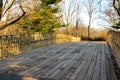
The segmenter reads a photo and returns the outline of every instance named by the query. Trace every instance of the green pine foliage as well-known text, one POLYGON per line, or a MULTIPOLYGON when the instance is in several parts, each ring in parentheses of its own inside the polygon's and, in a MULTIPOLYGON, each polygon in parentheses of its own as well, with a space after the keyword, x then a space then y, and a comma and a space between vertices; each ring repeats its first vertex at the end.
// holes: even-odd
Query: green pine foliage
POLYGON ((111 26, 116 29, 120 29, 120 20, 117 24, 116 22, 116 25, 111 26))
POLYGON ((55 4, 61 1, 62 0, 40 0, 42 1, 42 5, 47 6, 51 4, 55 4))
POLYGON ((62 0, 42 0, 42 9, 37 9, 33 12, 32 12, 30 16, 29 16, 20 23, 19 26, 21 28, 28 31, 29 30, 31 32, 53 32, 55 28, 58 28, 66 26, 64 25, 66 24, 62 24, 60 21, 60 17, 62 16, 56 16, 56 13, 58 13, 60 9, 59 6, 48 6, 51 4, 55 4, 61 1, 62 0))

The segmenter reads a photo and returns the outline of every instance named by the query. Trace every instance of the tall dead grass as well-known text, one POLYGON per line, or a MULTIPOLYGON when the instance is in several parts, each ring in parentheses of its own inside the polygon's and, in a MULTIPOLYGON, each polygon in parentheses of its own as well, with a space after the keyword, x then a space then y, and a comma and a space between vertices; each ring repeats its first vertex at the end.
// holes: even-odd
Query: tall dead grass
MULTIPOLYGON (((57 33, 61 33, 74 36, 76 37, 80 37, 83 41, 87 41, 88 39, 88 31, 87 27, 81 26, 80 26, 77 28, 73 26, 68 26, 70 27, 63 28, 56 30, 57 33)), ((109 31, 105 30, 101 30, 92 28, 90 30, 90 35, 91 33, 90 38, 89 40, 94 41, 105 41, 107 37, 107 32, 109 31)))

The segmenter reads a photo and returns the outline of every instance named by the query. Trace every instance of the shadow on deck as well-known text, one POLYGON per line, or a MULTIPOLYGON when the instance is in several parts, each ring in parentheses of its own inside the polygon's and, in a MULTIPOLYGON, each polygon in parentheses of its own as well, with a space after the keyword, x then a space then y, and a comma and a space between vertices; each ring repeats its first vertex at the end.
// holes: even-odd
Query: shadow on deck
POLYGON ((79 43, 71 43, 55 45, 48 46, 39 48, 29 52, 27 54, 23 54, 15 57, 0 61, 0 80, 119 80, 116 75, 113 65, 111 57, 111 50, 107 44, 106 42, 83 42, 79 43))

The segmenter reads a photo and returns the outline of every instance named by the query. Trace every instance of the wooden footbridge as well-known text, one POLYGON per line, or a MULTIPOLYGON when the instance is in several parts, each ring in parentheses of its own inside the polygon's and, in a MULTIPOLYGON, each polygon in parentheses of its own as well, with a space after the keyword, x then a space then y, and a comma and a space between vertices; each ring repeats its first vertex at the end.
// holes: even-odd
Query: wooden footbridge
POLYGON ((116 74, 111 56, 113 53, 112 49, 110 48, 106 42, 82 42, 78 43, 71 43, 57 44, 51 45, 44 47, 38 48, 29 52, 26 54, 19 55, 11 58, 5 59, 0 61, 0 80, 119 80, 116 74))

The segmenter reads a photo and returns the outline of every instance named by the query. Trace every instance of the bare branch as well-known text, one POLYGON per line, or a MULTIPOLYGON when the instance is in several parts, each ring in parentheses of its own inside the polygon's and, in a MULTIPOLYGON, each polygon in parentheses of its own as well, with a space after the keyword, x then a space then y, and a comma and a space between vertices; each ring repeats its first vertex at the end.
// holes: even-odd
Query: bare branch
POLYGON ((2 16, 4 16, 7 12, 13 5, 16 0, 12 0, 10 4, 9 4, 5 10, 5 12, 4 10, 2 16))
MULTIPOLYGON (((116 7, 116 0, 113 0, 113 6, 116 10, 119 16, 120 16, 120 12, 119 8, 116 7)), ((120 1, 118 0, 117 0, 119 5, 120 5, 120 1)))
POLYGON ((78 0, 70 0, 68 4, 67 2, 67 5, 64 6, 63 9, 62 13, 63 17, 62 21, 67 24, 71 24, 73 21, 73 19, 74 21, 76 16, 78 4, 79 3, 78 0))
POLYGON ((5 28, 9 26, 7 25, 11 25, 15 23, 21 19, 25 14, 25 12, 20 4, 20 8, 23 13, 22 14, 22 15, 11 21, 7 23, 0 26, 0 30, 4 29, 5 28))

